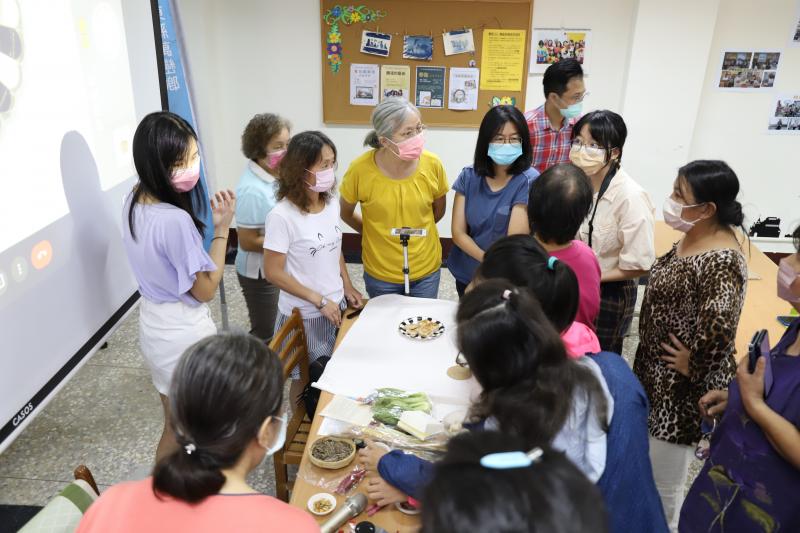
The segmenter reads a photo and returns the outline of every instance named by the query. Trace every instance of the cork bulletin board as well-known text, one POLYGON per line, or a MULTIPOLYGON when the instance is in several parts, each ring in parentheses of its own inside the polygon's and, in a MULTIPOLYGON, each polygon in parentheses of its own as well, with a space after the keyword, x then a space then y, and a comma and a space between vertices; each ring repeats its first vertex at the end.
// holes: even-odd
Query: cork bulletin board
POLYGON ((512 98, 516 107, 524 111, 530 53, 530 33, 532 26, 533 0, 365 0, 360 3, 346 4, 336 0, 320 0, 323 109, 324 123, 368 125, 374 105, 351 105, 350 64, 393 65, 409 66, 410 70, 410 101, 415 104, 417 67, 444 67, 444 97, 443 108, 420 107, 424 123, 431 126, 474 128, 478 126, 486 112, 494 102, 509 103, 512 98), (481 87, 478 91, 476 110, 449 110, 449 75, 452 68, 480 68, 481 86, 485 75, 482 58, 484 30, 524 30, 524 56, 522 60, 521 86, 519 90, 491 90, 481 87), (471 29, 474 43, 474 52, 446 55, 442 33, 471 29), (404 59, 404 36, 431 36, 433 44, 430 60, 404 59), (363 31, 392 35, 387 57, 360 52, 363 31), (333 17, 349 7, 359 8, 359 16, 333 17))

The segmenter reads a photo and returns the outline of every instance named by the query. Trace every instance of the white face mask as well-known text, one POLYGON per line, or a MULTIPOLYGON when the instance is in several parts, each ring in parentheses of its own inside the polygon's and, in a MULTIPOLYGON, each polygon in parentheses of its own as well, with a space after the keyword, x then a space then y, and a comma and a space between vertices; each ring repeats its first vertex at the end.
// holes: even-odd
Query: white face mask
POLYGON ((681 232, 686 233, 692 229, 696 223, 703 219, 697 219, 693 221, 687 221, 682 218, 682 210, 686 208, 695 207, 703 204, 682 205, 670 197, 667 197, 664 203, 663 208, 664 219, 665 223, 674 229, 681 232))
POLYGON ((266 451, 265 457, 269 457, 273 455, 278 451, 283 448, 286 440, 288 419, 286 415, 282 416, 276 416, 272 418, 278 420, 279 420, 281 425, 277 433, 277 436, 275 441, 266 451))

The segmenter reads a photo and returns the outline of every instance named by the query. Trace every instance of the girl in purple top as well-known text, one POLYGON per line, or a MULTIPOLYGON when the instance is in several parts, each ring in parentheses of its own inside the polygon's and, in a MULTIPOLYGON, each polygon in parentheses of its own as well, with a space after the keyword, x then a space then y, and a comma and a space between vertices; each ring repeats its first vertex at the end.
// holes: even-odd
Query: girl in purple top
MULTIPOLYGON (((742 357, 737 369, 737 378, 730 385, 728 391, 713 390, 700 398, 700 412, 707 420, 716 419, 725 412, 711 436, 709 457, 687 495, 680 513, 679 532, 758 532, 800 531, 800 513, 797 509, 797 497, 800 487, 800 320, 795 319, 770 353, 759 358, 753 373, 749 373, 747 356, 742 357)), ((793 235, 798 252, 782 259, 778 276, 778 295, 800 311, 800 226, 793 235)))
POLYGON ((153 383, 160 395, 165 417, 165 424, 156 454, 157 461, 176 448, 175 438, 169 425, 169 405, 167 396, 173 371, 184 351, 197 341, 217 332, 206 303, 212 299, 222 277, 228 232, 235 208, 235 194, 230 191, 217 192, 211 202, 214 235, 209 254, 204 250, 202 234, 205 226, 195 214, 193 203, 200 191, 195 185, 199 179, 200 161, 195 132, 187 122, 177 115, 167 112, 156 112, 146 116, 138 126, 133 139, 133 157, 139 180, 126 202, 123 212, 123 240, 130 265, 137 281, 141 295, 139 337, 141 349, 152 376, 153 383))

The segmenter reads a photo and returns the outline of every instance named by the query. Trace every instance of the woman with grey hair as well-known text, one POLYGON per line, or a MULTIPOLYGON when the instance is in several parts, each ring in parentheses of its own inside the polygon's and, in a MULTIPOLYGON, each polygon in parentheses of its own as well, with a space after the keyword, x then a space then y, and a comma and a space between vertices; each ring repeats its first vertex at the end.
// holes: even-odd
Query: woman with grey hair
POLYGON ((437 298, 442 258, 442 251, 436 224, 444 215, 446 207, 446 194, 449 187, 441 160, 436 155, 424 150, 424 126, 418 108, 403 98, 389 98, 377 105, 372 114, 373 130, 367 135, 364 145, 372 148, 353 161, 344 176, 340 190, 342 219, 362 235, 362 251, 365 287, 371 298, 385 294, 404 294, 403 250, 399 237, 391 235, 391 229, 404 227, 426 229, 426 237, 412 237, 408 242, 410 290, 410 296, 437 298), (361 214, 355 213, 355 206, 361 203, 361 214))

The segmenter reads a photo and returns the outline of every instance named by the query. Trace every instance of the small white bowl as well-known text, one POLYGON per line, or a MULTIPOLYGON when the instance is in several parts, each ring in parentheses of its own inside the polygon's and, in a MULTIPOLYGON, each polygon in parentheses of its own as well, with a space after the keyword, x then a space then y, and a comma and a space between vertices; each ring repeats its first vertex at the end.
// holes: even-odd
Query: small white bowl
POLYGON ((335 509, 337 505, 337 501, 335 497, 331 494, 327 493, 317 493, 309 498, 307 505, 308 510, 313 514, 320 516, 324 516, 331 513, 335 509), (314 510, 314 504, 321 500, 326 500, 332 504, 330 510, 321 513, 314 510))
POLYGON ((421 510, 418 508, 411 508, 410 506, 406 506, 403 502, 399 502, 394 505, 401 512, 408 515, 417 515, 421 513, 421 510))

